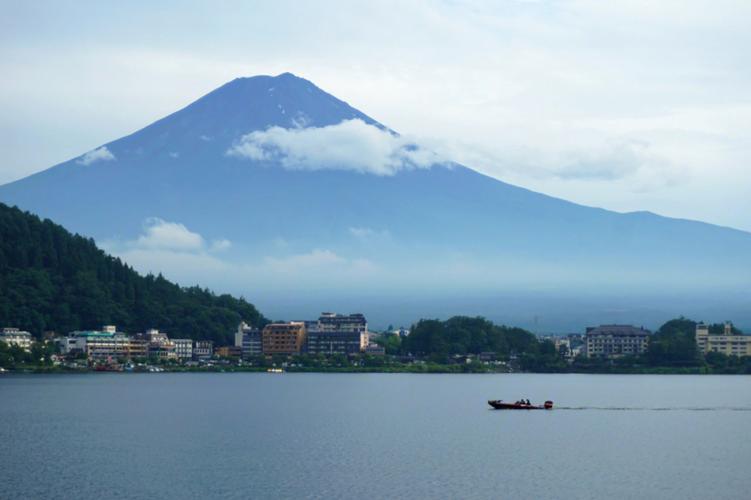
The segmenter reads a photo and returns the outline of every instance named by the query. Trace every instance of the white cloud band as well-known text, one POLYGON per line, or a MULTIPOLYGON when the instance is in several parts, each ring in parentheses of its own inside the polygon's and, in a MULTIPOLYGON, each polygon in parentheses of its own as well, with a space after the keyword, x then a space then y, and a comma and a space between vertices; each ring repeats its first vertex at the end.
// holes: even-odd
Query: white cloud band
POLYGON ((420 147, 407 139, 354 118, 338 124, 324 127, 287 129, 279 127, 272 127, 264 131, 256 131, 245 135, 227 151, 227 155, 235 157, 259 161, 273 161, 290 170, 347 170, 378 175, 393 175, 401 169, 425 168, 445 162, 437 153, 420 147))

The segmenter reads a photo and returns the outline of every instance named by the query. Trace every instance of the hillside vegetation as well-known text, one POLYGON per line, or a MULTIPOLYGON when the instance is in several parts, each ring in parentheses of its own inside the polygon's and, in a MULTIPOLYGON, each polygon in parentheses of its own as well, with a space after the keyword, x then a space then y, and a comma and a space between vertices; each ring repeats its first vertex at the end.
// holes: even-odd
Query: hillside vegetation
POLYGON ((242 320, 258 325, 267 321, 254 306, 242 298, 216 294, 198 287, 181 287, 160 276, 142 276, 119 259, 108 255, 97 247, 92 239, 73 234, 51 221, 0 203, 0 326, 15 326, 29 331, 38 336, 45 331, 51 330, 64 334, 72 330, 97 328, 104 324, 116 324, 119 330, 134 333, 150 328, 158 328, 175 337, 213 340, 219 343, 229 343, 237 324, 242 320))

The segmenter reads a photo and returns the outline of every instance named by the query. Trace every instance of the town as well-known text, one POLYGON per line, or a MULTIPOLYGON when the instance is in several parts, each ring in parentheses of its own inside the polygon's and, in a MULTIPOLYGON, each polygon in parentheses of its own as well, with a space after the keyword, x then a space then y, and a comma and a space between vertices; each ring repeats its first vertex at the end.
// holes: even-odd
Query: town
MULTIPOLYGON (((412 366, 418 368, 408 371, 425 371, 426 363, 463 367, 462 371, 525 371, 525 366, 518 361, 529 353, 546 351, 543 347, 513 349, 506 354, 494 351, 450 353, 438 362, 434 352, 404 352, 393 347, 406 342, 411 330, 402 328, 371 332, 364 314, 343 314, 323 312, 317 320, 274 322, 261 326, 252 326, 243 321, 236 328, 233 345, 214 345, 213 341, 174 337, 157 329, 149 329, 142 333, 130 334, 118 331, 116 325, 104 325, 98 330, 74 331, 63 337, 47 331, 38 340, 29 332, 6 326, 0 334, 0 371, 15 366, 12 354, 37 352, 43 365, 73 370, 162 372, 166 371, 237 368, 275 372, 305 368, 314 370, 368 368, 380 371, 387 367, 412 366)), ((628 325, 601 325, 588 328, 581 334, 535 336, 537 343, 548 348, 548 353, 569 365, 594 366, 599 363, 647 357, 654 334, 645 328, 628 325)), ((751 335, 743 335, 730 321, 720 325, 695 324, 693 339, 696 355, 740 358, 751 357, 751 335)))

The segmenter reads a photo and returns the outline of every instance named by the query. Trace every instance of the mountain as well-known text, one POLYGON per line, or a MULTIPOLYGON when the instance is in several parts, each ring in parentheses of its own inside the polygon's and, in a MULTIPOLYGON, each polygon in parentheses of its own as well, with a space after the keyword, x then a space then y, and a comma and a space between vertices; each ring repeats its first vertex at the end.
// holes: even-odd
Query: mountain
POLYGON ((750 324, 751 233, 698 222, 668 218, 645 212, 621 213, 583 206, 513 186, 454 163, 443 161, 304 79, 287 74, 235 79, 173 114, 134 133, 44 171, 0 187, 0 200, 54 219, 75 231, 92 236, 105 248, 143 271, 160 271, 182 283, 199 283, 256 297, 263 308, 280 317, 313 315, 330 308, 362 310, 378 323, 407 323, 419 316, 477 314, 543 330, 577 328, 596 321, 653 321, 655 325, 680 313, 717 321, 744 314, 750 324))
POLYGON ((47 330, 65 333, 75 330, 97 328, 104 324, 113 324, 130 333, 142 332, 149 328, 158 328, 174 336, 213 340, 222 344, 230 343, 237 324, 242 319, 258 325, 266 321, 255 307, 244 300, 225 295, 218 296, 204 289, 179 287, 160 276, 142 276, 118 259, 107 255, 90 240, 70 233, 52 222, 0 203, 0 325, 19 327, 38 335, 47 330))

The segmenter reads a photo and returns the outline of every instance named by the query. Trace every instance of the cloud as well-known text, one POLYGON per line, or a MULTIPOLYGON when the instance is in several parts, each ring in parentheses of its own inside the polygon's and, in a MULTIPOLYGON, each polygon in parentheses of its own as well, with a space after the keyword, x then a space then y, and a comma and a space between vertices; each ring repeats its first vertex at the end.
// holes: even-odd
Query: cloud
POLYGON ((202 236, 187 229, 184 225, 179 223, 169 222, 159 218, 154 217, 147 219, 144 223, 144 233, 138 237, 133 246, 140 248, 151 249, 163 249, 179 251, 193 251, 203 249, 205 244, 202 236))
POLYGON ((673 169, 668 161, 653 151, 649 143, 645 141, 630 140, 616 142, 601 148, 593 148, 564 155, 559 164, 560 166, 551 170, 551 174, 563 180, 577 179, 608 180, 616 180, 637 176, 642 169, 658 175, 653 176, 653 181, 661 185, 669 184, 675 181, 673 169))
POLYGON ((332 277, 332 272, 340 276, 346 276, 350 278, 354 276, 371 275, 376 269, 375 263, 365 258, 347 258, 339 255, 332 250, 324 249, 315 249, 310 252, 301 254, 294 254, 282 257, 270 256, 265 257, 262 264, 255 269, 256 273, 265 275, 270 279, 275 279, 280 275, 294 275, 298 280, 320 282, 321 278, 332 277))
POLYGON ((76 161, 79 164, 86 166, 98 161, 111 161, 117 158, 110 152, 106 146, 103 146, 94 150, 87 152, 76 161))
POLYGON ((375 240, 388 239, 390 238, 390 232, 387 230, 376 230, 372 228, 368 227, 349 227, 348 232, 355 238, 362 241, 366 241, 370 242, 375 240))
POLYGON ((492 176, 499 177, 509 182, 528 184, 530 179, 542 181, 558 181, 558 187, 562 185, 560 181, 606 185, 627 185, 626 189, 643 192, 676 185, 688 180, 689 174, 671 161, 649 141, 633 138, 620 138, 611 140, 593 141, 584 141, 558 147, 539 148, 522 146, 499 141, 491 148, 459 141, 422 141, 441 156, 471 167, 492 176))
POLYGON ((213 252, 217 252, 224 251, 232 247, 232 245, 230 241, 226 239, 220 239, 218 240, 214 240, 210 246, 209 250, 213 252))
POLYGON ((259 161, 277 162, 285 168, 292 170, 347 170, 384 176, 393 175, 401 169, 427 168, 446 161, 432 151, 424 149, 408 139, 364 122, 355 118, 332 126, 288 129, 274 126, 264 131, 257 131, 244 135, 226 152, 228 156, 259 161))

